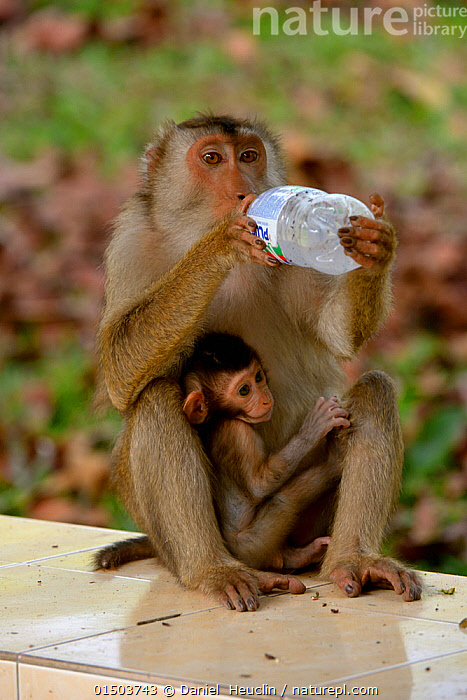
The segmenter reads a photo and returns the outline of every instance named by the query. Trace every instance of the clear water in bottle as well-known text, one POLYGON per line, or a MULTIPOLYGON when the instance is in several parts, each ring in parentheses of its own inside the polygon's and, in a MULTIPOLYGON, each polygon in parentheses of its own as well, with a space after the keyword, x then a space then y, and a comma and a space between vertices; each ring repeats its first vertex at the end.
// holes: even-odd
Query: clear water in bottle
POLYGON ((360 201, 347 195, 339 194, 329 194, 318 189, 296 186, 284 186, 269 190, 261 194, 250 206, 248 213, 257 223, 255 234, 267 242, 266 250, 270 255, 284 263, 305 267, 311 267, 326 274, 337 275, 359 268, 359 264, 346 255, 337 234, 338 229, 349 224, 349 217, 356 214, 374 219, 370 210, 360 201))

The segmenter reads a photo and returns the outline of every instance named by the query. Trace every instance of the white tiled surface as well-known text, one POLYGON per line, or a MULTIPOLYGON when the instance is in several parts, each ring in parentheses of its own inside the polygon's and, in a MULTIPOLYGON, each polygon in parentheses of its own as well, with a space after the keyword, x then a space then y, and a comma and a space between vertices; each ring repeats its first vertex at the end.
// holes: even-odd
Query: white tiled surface
POLYGON ((17 697, 17 667, 16 662, 10 661, 0 660, 0 698, 7 700, 13 699, 17 697))
POLYGON ((467 698, 467 634, 459 628, 459 621, 467 616, 467 578, 424 573, 424 600, 405 604, 393 592, 377 589, 357 599, 345 599, 328 584, 318 583, 310 574, 301 577, 311 589, 302 596, 281 595, 264 598, 258 612, 241 614, 228 611, 199 594, 183 590, 154 559, 128 565, 113 573, 91 571, 92 553, 102 545, 126 537, 128 533, 0 516, 0 700, 62 700, 104 697, 114 683, 117 697, 126 697, 140 685, 139 697, 164 696, 165 685, 174 685, 175 697, 193 697, 194 692, 181 696, 181 685, 207 687, 223 696, 242 695, 241 687, 256 688, 255 697, 277 695, 300 698, 314 686, 346 686, 345 693, 350 696, 353 687, 378 687, 378 698, 467 698), (453 596, 441 594, 440 589, 456 588, 453 596), (312 600, 314 591, 319 591, 319 600, 312 600))

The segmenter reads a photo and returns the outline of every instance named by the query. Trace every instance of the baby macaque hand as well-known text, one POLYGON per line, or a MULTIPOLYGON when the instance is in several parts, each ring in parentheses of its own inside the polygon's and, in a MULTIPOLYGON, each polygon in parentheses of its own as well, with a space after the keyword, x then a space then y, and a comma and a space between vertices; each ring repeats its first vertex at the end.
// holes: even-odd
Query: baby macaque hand
POLYGON ((334 396, 327 400, 322 397, 318 398, 314 406, 310 411, 305 419, 301 430, 308 439, 314 443, 316 443, 334 428, 341 427, 346 428, 350 427, 350 422, 348 419, 348 412, 339 405, 337 397, 334 396))

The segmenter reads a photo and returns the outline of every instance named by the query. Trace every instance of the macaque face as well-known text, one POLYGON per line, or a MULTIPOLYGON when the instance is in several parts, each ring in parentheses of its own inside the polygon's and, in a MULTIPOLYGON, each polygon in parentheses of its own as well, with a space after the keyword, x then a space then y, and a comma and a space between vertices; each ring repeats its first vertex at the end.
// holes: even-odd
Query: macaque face
POLYGON ((237 411, 239 411, 237 418, 251 424, 266 422, 271 418, 274 402, 272 395, 269 389, 264 371, 258 361, 254 360, 248 368, 237 373, 230 377, 225 389, 225 402, 237 411))
POLYGON ((266 187, 265 182, 267 167, 267 158, 265 148, 260 138, 253 134, 232 137, 222 134, 209 134, 198 139, 188 151, 187 162, 192 182, 201 187, 212 199, 212 205, 215 216, 220 218, 232 212, 248 194, 259 194, 266 187))

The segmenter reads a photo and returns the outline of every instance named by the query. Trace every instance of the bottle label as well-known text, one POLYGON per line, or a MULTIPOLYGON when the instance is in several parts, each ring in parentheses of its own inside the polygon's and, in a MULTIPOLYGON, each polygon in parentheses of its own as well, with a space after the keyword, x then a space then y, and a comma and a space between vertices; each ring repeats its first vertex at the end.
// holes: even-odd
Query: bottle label
POLYGON ((249 208, 248 213, 257 223, 257 227, 254 234, 262 239, 266 242, 266 246, 264 250, 272 257, 279 260, 284 263, 290 264, 290 262, 284 254, 278 241, 277 236, 277 223, 279 215, 286 202, 293 196, 303 191, 307 191, 311 195, 318 194, 323 194, 322 190, 300 186, 282 186, 265 192, 258 196, 253 202, 249 208))

